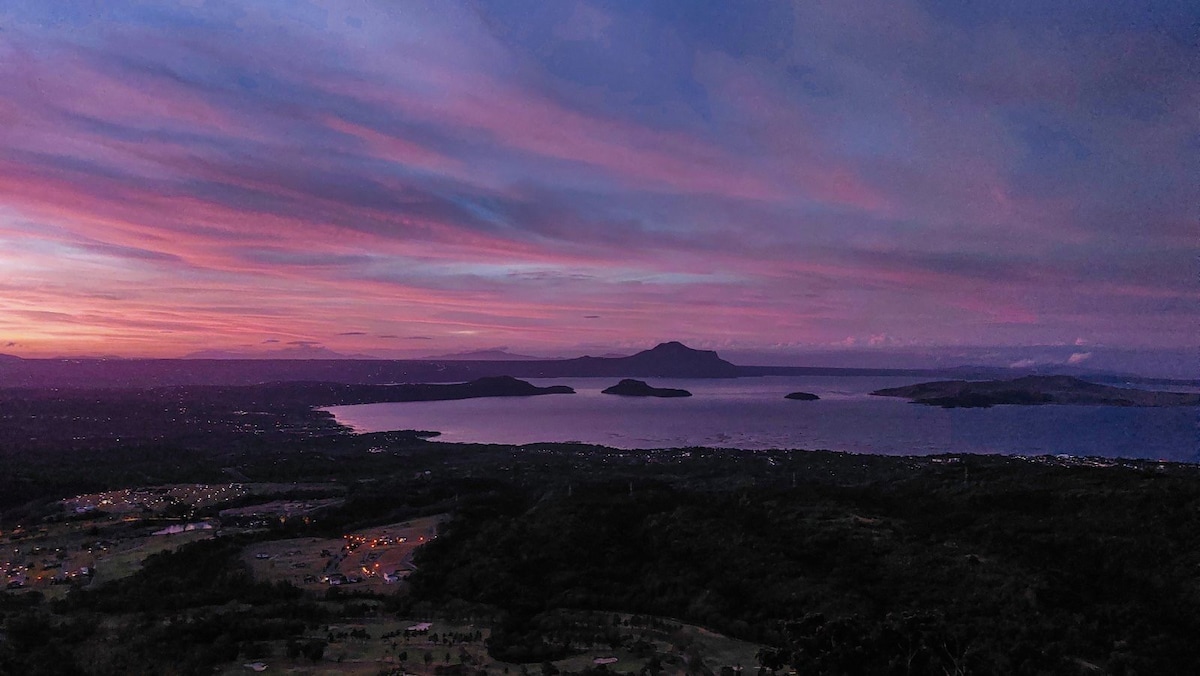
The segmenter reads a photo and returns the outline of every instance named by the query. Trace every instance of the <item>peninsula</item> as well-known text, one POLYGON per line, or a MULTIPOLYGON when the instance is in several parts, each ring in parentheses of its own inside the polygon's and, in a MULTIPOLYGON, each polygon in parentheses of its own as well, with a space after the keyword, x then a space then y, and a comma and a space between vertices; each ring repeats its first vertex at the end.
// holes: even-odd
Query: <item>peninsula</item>
POLYGON ((526 381, 507 376, 486 377, 463 383, 439 384, 422 383, 387 386, 378 386, 375 390, 382 400, 396 402, 453 400, 470 398, 495 397, 530 396, 552 394, 571 394, 575 392, 573 388, 561 385, 542 387, 536 386, 526 381))
POLYGON ((971 381, 959 380, 932 382, 874 391, 871 395, 909 398, 915 403, 945 407, 988 407, 996 405, 1032 405, 1055 404, 1162 407, 1175 406, 1200 406, 1200 394, 1150 391, 1115 387, 1088 382, 1071 376, 1027 376, 1010 380, 971 381))

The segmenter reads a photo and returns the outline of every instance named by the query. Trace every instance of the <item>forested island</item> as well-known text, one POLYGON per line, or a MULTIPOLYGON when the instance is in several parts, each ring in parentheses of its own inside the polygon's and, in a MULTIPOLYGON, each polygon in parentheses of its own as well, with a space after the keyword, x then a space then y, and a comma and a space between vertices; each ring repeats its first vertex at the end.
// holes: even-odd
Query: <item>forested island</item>
POLYGON ((643 381, 632 379, 623 379, 617 384, 604 389, 601 393, 631 397, 653 397, 668 398, 689 397, 693 395, 685 389, 671 388, 660 388, 651 386, 643 381))
POLYGON ((1123 406, 1200 406, 1200 394, 1152 391, 1116 387, 1094 383, 1069 376, 1027 376, 1009 380, 971 381, 961 380, 931 382, 902 387, 877 390, 871 395, 910 398, 914 403, 946 407, 988 407, 996 405, 1028 405, 1061 404, 1123 406))

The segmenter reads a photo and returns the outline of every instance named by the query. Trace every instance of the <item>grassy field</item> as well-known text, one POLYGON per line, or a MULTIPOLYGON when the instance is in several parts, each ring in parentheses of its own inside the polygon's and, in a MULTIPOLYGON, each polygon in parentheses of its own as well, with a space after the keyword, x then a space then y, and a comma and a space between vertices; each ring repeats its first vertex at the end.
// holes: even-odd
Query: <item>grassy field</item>
MULTIPOLYGON (((0 591, 10 582, 23 581, 24 586, 12 591, 38 590, 51 599, 64 596, 72 584, 103 584, 128 577, 140 569, 145 557, 217 535, 214 518, 202 519, 191 510, 215 510, 226 503, 267 500, 226 510, 234 517, 288 518, 341 504, 342 498, 316 498, 269 501, 272 496, 293 493, 336 492, 340 489, 317 484, 260 483, 256 484, 178 484, 126 489, 80 495, 60 501, 39 524, 7 529, 0 538, 0 591), (195 528, 184 532, 159 533, 169 527, 182 528, 195 528), (78 573, 84 568, 92 570, 91 579, 78 573)), ((237 532, 243 528, 224 528, 225 533, 237 532)), ((335 541, 334 550, 342 547, 342 541, 335 541)))
POLYGON ((157 536, 149 536, 119 541, 106 551, 97 553, 95 557, 96 574, 92 584, 98 585, 130 576, 140 569, 145 558, 164 551, 172 551, 189 543, 214 537, 215 530, 195 530, 176 534, 157 536))
MULTIPOLYGON (((488 628, 481 625, 433 622, 428 632, 405 637, 404 630, 417 624, 419 620, 372 620, 326 625, 306 636, 304 640, 327 641, 322 657, 316 661, 302 656, 288 657, 285 643, 264 645, 260 657, 242 659, 218 672, 227 675, 254 673, 250 666, 256 662, 266 666, 268 672, 310 676, 331 674, 351 676, 387 673, 430 675, 447 668, 466 668, 470 674, 518 675, 525 673, 542 673, 541 665, 519 665, 492 660, 487 653, 488 628)), ((652 620, 657 626, 629 626, 630 616, 604 614, 604 623, 620 622, 622 635, 630 645, 640 641, 642 646, 636 653, 628 648, 600 649, 551 663, 561 671, 580 671, 601 663, 613 673, 638 673, 656 656, 664 673, 697 672, 699 665, 716 674, 724 667, 756 665, 755 656, 762 646, 733 639, 696 627, 658 618, 652 620)))
POLYGON ((330 583, 322 578, 338 573, 347 579, 358 578, 359 582, 347 585, 348 589, 387 594, 398 589, 397 583, 387 581, 384 576, 401 570, 401 579, 412 569, 411 558, 415 549, 436 536, 438 524, 445 520, 446 516, 434 516, 346 533, 342 538, 321 539, 315 538, 296 538, 256 543, 245 548, 243 559, 250 567, 256 578, 274 582, 287 581, 303 589, 318 590, 328 587, 330 583))
MULTIPOLYGON (((99 585, 131 575, 138 570, 146 557, 164 551, 171 551, 185 544, 214 537, 215 530, 195 530, 168 535, 152 535, 162 524, 142 524, 117 517, 99 521, 49 523, 18 537, 8 536, 0 540, 0 569, 10 572, 7 579, 25 579, 23 590, 39 590, 49 598, 62 597, 69 588, 69 584, 56 584, 55 579, 69 578, 85 567, 93 572, 90 584, 99 585), (12 575, 17 569, 25 572, 12 575)), ((77 581, 86 582, 87 578, 78 575, 77 581)))

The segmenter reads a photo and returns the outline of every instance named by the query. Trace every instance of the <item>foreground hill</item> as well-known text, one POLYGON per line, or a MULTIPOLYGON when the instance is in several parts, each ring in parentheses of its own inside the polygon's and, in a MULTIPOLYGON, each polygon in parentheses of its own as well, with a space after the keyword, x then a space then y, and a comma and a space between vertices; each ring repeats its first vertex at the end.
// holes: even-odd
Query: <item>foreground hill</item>
POLYGON ((613 674, 708 674, 792 670, 802 674, 1189 674, 1200 661, 1200 600, 1195 592, 1200 533, 1200 484, 1195 466, 1150 462, 984 456, 898 457, 795 451, 737 452, 701 449, 629 451, 574 445, 443 445, 390 434, 217 443, 206 446, 149 445, 96 452, 15 453, 4 458, 6 470, 41 498, 0 513, 0 542, 10 567, 58 577, 58 549, 76 566, 93 555, 100 574, 61 585, 27 574, 25 587, 0 593, 0 674, 245 673, 245 663, 270 663, 270 673, 613 674), (364 566, 379 548, 349 548, 385 526, 416 527, 424 517, 444 523, 434 540, 417 551, 405 584, 369 579, 343 587, 320 582, 325 566, 364 566), (641 637, 643 627, 693 624, 762 646, 752 658, 715 653, 672 628, 662 640, 641 637), (140 486, 142 491, 115 490, 103 508, 78 514, 81 493, 140 486), (436 638, 403 635, 399 617, 434 623, 436 638), (163 526, 203 521, 214 527, 187 535, 153 536, 163 526), (616 654, 623 662, 605 673, 594 669, 593 658, 616 654), (232 475, 274 485, 229 482, 232 475))
POLYGON ((628 452, 578 444, 491 445, 430 443, 418 431, 352 435, 312 405, 568 391, 499 378, 448 385, 313 383, 113 390, 0 390, 0 568, 18 588, 0 592, 0 674, 241 673, 245 663, 270 662, 272 673, 326 673, 368 643, 377 647, 366 673, 516 674, 593 671, 592 658, 618 654, 624 662, 610 673, 753 673, 759 665, 701 651, 672 630, 665 641, 639 639, 640 628, 672 618, 763 646, 754 659, 768 672, 788 668, 804 674, 1185 674, 1199 664, 1200 475, 1195 465, 1118 460, 984 456, 898 457, 798 451, 737 451, 691 448, 628 452), (405 583, 371 580, 341 588, 320 581, 330 562, 371 575, 372 553, 321 545, 297 559, 312 540, 350 544, 380 526, 448 516, 433 542, 411 554, 415 571, 405 583), (439 642, 411 643, 378 622, 399 617, 437 622, 439 642), (446 640, 446 623, 489 631, 487 638, 446 640), (199 524, 207 528, 159 537, 153 533, 199 524))
POLYGON ((1005 404, 1018 405, 1063 404, 1129 406, 1200 406, 1200 394, 1149 391, 1115 387, 1088 382, 1071 376, 1029 376, 1010 380, 974 381, 959 380, 933 382, 874 391, 871 395, 910 398, 915 403, 948 407, 986 407, 1005 404))

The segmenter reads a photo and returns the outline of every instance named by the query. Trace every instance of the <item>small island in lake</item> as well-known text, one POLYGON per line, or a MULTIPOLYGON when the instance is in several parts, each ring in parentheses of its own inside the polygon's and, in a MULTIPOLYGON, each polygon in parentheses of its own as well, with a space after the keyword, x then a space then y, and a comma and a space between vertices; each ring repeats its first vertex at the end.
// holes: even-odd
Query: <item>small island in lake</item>
POLYGON ((625 396, 646 397, 688 397, 692 396, 690 392, 684 389, 666 388, 658 388, 650 386, 646 382, 633 379, 622 379, 618 384, 605 389, 601 393, 625 396))
POLYGON ((1093 383, 1069 376, 1027 376, 1011 380, 971 381, 958 380, 932 382, 874 391, 871 395, 909 398, 914 403, 947 407, 988 407, 996 405, 1033 405, 1056 404, 1164 407, 1169 406, 1200 406, 1200 394, 1150 391, 1115 387, 1093 383))
POLYGON ((797 392, 793 392, 785 395, 785 399, 803 401, 815 401, 819 400, 819 396, 814 394, 799 391, 797 392))

